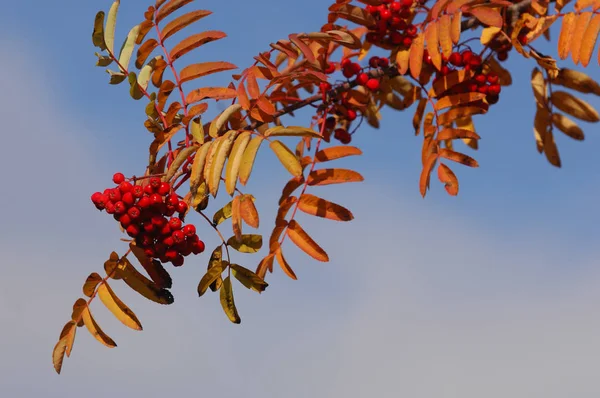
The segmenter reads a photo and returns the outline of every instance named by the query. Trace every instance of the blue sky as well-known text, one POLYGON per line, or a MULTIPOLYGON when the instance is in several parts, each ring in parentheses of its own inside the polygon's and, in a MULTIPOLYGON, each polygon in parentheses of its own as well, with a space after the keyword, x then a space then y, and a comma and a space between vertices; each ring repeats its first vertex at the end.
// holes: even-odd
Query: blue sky
MULTIPOLYGON (((301 223, 330 254, 330 264, 317 263, 290 245, 284 249, 300 280, 290 281, 278 270, 267 279, 271 284, 263 296, 235 289, 242 325, 231 325, 222 313, 216 294, 198 299, 195 288, 205 269, 206 255, 173 272, 176 303, 169 307, 156 306, 116 283, 114 288, 145 325, 142 333, 127 330, 97 303, 92 309, 102 327, 120 346, 108 351, 80 328, 72 355, 65 363, 61 377, 51 367, 50 352, 88 273, 99 271, 110 250, 124 250, 112 219, 94 210, 89 194, 110 184, 112 173, 140 174, 149 137, 143 126, 143 103, 130 100, 125 86, 108 86, 105 71, 96 67, 90 38, 94 12, 111 7, 107 0, 46 2, 29 0, 4 4, 0 20, 0 85, 5 93, 0 100, 4 152, 1 161, 6 173, 0 204, 4 210, 0 230, 3 265, 0 269, 0 322, 4 326, 0 343, 0 395, 8 397, 75 396, 103 397, 109 394, 144 396, 215 394, 255 397, 362 397, 366 395, 426 397, 539 397, 590 396, 600 394, 595 375, 600 351, 598 305, 600 294, 599 246, 600 230, 598 159, 595 152, 600 142, 597 126, 582 123, 587 139, 582 143, 556 134, 564 168, 555 169, 536 153, 532 130, 534 107, 529 81, 533 61, 521 60, 513 53, 508 64, 515 69, 514 84, 503 92, 500 103, 475 122, 482 139, 476 156, 480 169, 455 168, 462 188, 458 198, 448 197, 437 180, 425 201, 418 194, 421 138, 412 136, 411 114, 385 111, 380 130, 362 128, 353 141, 365 151, 363 157, 338 161, 336 166, 354 168, 364 175, 366 182, 311 191, 352 209, 356 219, 347 225, 303 216, 301 223)), ((318 30, 325 19, 327 5, 319 1, 287 2, 265 0, 253 2, 198 2, 197 6, 215 11, 194 29, 223 29, 230 37, 206 46, 193 57, 194 62, 224 60, 245 68, 253 56, 289 33, 318 30)), ((257 196, 263 233, 268 234, 280 190, 288 176, 272 154, 264 149, 247 190, 257 196)), ((129 27, 141 20, 141 2, 122 2, 117 31, 119 43, 129 27)), ((209 248, 217 243, 198 218, 196 223, 209 248)), ((200 82, 206 86, 229 81, 225 73, 200 82)), ((240 263, 253 269, 259 256, 239 256, 240 263)), ((598 65, 592 64, 586 72, 599 79, 598 65)), ((585 99, 599 108, 600 101, 587 95, 585 99)))

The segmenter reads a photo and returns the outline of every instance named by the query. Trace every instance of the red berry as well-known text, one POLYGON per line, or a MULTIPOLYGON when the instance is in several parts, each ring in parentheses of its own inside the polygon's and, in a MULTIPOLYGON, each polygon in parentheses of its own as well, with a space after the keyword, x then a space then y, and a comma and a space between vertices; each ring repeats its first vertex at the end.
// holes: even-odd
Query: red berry
POLYGON ((183 265, 184 263, 184 258, 180 253, 176 258, 171 261, 173 265, 173 266, 178 267, 183 265))
POLYGON ((499 82, 499 78, 497 74, 493 72, 489 72, 487 76, 487 81, 491 84, 495 84, 499 82))
POLYGON ((473 52, 469 50, 466 50, 461 53, 462 63, 464 65, 469 64, 470 61, 473 56, 473 52))
POLYGON ((487 95, 486 99, 488 103, 492 105, 497 103, 499 99, 499 96, 497 95, 487 95))
POLYGON ((348 133, 340 139, 340 142, 343 144, 349 144, 351 141, 351 135, 348 133))
POLYGON ((374 91, 378 90, 380 86, 380 83, 378 79, 372 78, 367 81, 366 86, 369 90, 374 91))
POLYGON ((122 201, 120 201, 114 204, 114 213, 118 215, 126 213, 127 207, 122 201))
POLYGON ((388 67, 389 65, 389 59, 385 57, 383 57, 379 59, 378 66, 384 68, 388 67))
POLYGON ((120 216, 119 221, 120 223, 123 228, 127 228, 132 222, 132 221, 131 217, 128 214, 124 214, 120 216))
POLYGON ((483 94, 487 94, 488 92, 488 86, 484 86, 486 85, 478 87, 477 91, 483 94))
POLYGON ((390 3, 390 11, 394 13, 399 13, 402 7, 402 6, 401 2, 397 1, 390 3))
POLYGON ((188 224, 184 226, 182 230, 185 236, 187 237, 194 236, 196 233, 196 229, 194 225, 192 224, 188 224))
POLYGON ((412 6, 413 2, 413 0, 401 0, 402 6, 407 8, 412 6))
POLYGON ((396 31, 390 33, 390 41, 394 44, 401 44, 403 40, 404 37, 403 36, 400 32, 396 31))
POLYGON ((447 65, 443 65, 439 73, 440 73, 440 75, 444 76, 450 73, 450 69, 447 65))
POLYGON ((525 33, 521 33, 518 35, 518 39, 519 41, 522 45, 526 45, 528 41, 528 40, 525 33))
POLYGON ((477 83, 480 86, 485 85, 487 80, 486 76, 482 74, 478 74, 476 75, 475 75, 474 79, 477 83))
POLYGON ((136 198, 140 198, 143 196, 144 192, 144 190, 142 186, 136 185, 137 186, 133 186, 132 191, 133 196, 136 198))
POLYGON ((164 239, 163 239, 162 243, 168 247, 170 247, 174 245, 175 243, 172 237, 170 236, 169 236, 164 239))
POLYGON ((138 202, 138 206, 143 209, 150 207, 152 204, 150 197, 146 196, 142 197, 141 197, 138 202))
POLYGON ((473 54, 470 60, 469 59, 469 64, 472 68, 476 68, 480 66, 482 64, 482 60, 481 56, 477 54, 473 54))
POLYGON ((205 245, 203 241, 199 240, 196 242, 195 242, 192 248, 192 252, 195 254, 199 254, 203 252, 205 249, 205 245))
POLYGON ((120 184, 119 185, 119 189, 122 194, 129 192, 133 189, 133 185, 130 183, 126 181, 125 181, 120 184))
POLYGON ((335 72, 336 68, 334 63, 329 63, 326 67, 324 71, 327 74, 331 74, 335 72))
POLYGON ((166 182, 162 182, 157 190, 157 193, 163 196, 167 195, 171 190, 171 188, 170 184, 166 182))
POLYGON ((135 224, 130 224, 126 229, 127 234, 132 237, 136 237, 140 232, 140 230, 139 226, 135 224))
POLYGON ((169 217, 173 215, 175 213, 176 209, 176 207, 175 206, 167 205, 164 212, 163 213, 164 215, 169 217))
POLYGON ((330 84, 327 82, 321 82, 319 86, 321 92, 326 92, 330 90, 331 90, 331 84, 330 84))
POLYGON ((378 43, 381 39, 381 35, 375 32, 368 32, 366 35, 366 41, 370 43, 378 43))
POLYGON ((497 57, 499 61, 506 61, 508 57, 508 51, 501 51, 503 52, 499 52, 497 57))
POLYGON ((390 19, 390 24, 393 29, 401 30, 405 30, 406 29, 408 25, 407 25, 406 21, 399 16, 393 16, 391 20, 390 19))
POLYGON ((138 207, 134 206, 128 209, 127 214, 132 218, 130 219, 134 220, 140 217, 141 213, 140 209, 138 207))
POLYGON ((339 128, 334 131, 334 137, 339 140, 346 134, 347 134, 347 132, 346 130, 342 128, 339 128))
POLYGON ((376 16, 378 13, 378 8, 375 6, 371 5, 367 5, 366 7, 366 11, 373 16, 376 16))
POLYGON ((489 86, 487 92, 490 95, 496 95, 500 94, 501 90, 501 86, 498 84, 493 84, 489 86))
POLYGON ((184 241, 185 240, 185 236, 183 232, 180 230, 176 230, 178 231, 174 231, 171 236, 172 237, 174 242, 176 243, 180 243, 184 241))
POLYGON ((108 201, 105 204, 105 211, 109 214, 114 214, 115 212, 115 207, 113 203, 114 202, 108 201))
POLYGON ((356 111, 352 109, 349 109, 346 116, 349 121, 352 121, 356 119, 357 115, 356 111))
POLYGON ((402 43, 405 47, 410 47, 412 43, 413 39, 410 37, 404 37, 402 43))
POLYGON ((344 67, 342 71, 344 77, 349 78, 350 78, 355 75, 355 72, 349 67, 344 67))
POLYGON ((355 74, 357 74, 361 72, 362 68, 360 64, 356 63, 352 63, 350 67, 354 73, 355 74))
POLYGON ((379 57, 374 56, 369 59, 369 66, 373 68, 377 68, 379 63, 379 57))
POLYGON ((182 223, 180 219, 176 217, 172 217, 169 221, 169 224, 171 228, 173 231, 181 229, 182 225, 182 223))
POLYGON ((130 192, 126 192, 122 197, 122 201, 128 206, 132 206, 135 202, 135 199, 132 193, 130 192))
POLYGON ((325 122, 325 127, 328 129, 332 129, 335 127, 336 123, 336 119, 333 117, 328 117, 325 122))
POLYGON ((151 203, 154 205, 162 204, 163 203, 163 199, 162 196, 156 193, 151 195, 150 198, 151 203))
POLYGON ((150 234, 154 233, 156 230, 156 226, 151 222, 145 222, 143 225, 143 227, 144 231, 150 234))
POLYGON ((460 53, 456 52, 452 52, 448 60, 450 63, 456 66, 463 66, 462 57, 460 53))
POLYGON ((152 195, 154 192, 154 190, 150 184, 144 186, 144 193, 148 195, 152 195))
POLYGON ((381 20, 387 21, 388 20, 392 17, 392 14, 390 10, 389 9, 385 9, 381 11, 380 10, 380 14, 381 20))
POLYGON ((108 195, 109 199, 114 202, 120 201, 122 196, 120 190, 116 188, 115 189, 111 189, 108 195))
POLYGON ((96 205, 101 203, 103 195, 101 192, 95 192, 91 197, 91 201, 96 205))
POLYGON ((151 186, 154 191, 158 190, 161 184, 161 182, 160 178, 156 177, 152 177, 149 181, 149 185, 151 186))
POLYGON ((410 24, 406 29, 406 33, 410 36, 414 36, 413 37, 417 35, 417 29, 414 25, 410 24))
POLYGON ((358 75, 356 79, 358 84, 363 85, 367 84, 366 83, 369 79, 369 75, 365 73, 362 73, 358 75))
POLYGON ((340 63, 342 68, 344 68, 351 64, 352 62, 349 58, 346 58, 342 59, 340 63))
POLYGON ((121 184, 124 180, 125 182, 125 176, 121 173, 115 173, 113 176, 113 182, 118 185, 119 184, 121 184))
POLYGON ((178 197, 174 194, 167 196, 165 203, 169 205, 176 206, 178 205, 179 201, 178 197))
POLYGON ((172 249, 166 250, 165 255, 165 257, 170 261, 172 261, 177 258, 178 254, 179 254, 176 250, 172 249))
POLYGON ((168 220, 164 217, 159 215, 156 215, 151 218, 151 223, 156 226, 160 228, 161 228, 168 224, 168 220))
POLYGON ((188 210, 188 206, 186 202, 182 201, 178 201, 177 205, 177 212, 180 213, 184 213, 188 210))

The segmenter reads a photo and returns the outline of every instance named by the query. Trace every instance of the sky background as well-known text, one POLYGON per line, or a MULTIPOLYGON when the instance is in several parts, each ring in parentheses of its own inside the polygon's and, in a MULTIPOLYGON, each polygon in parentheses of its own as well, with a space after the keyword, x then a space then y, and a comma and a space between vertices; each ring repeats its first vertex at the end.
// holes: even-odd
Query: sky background
MULTIPOLYGON (((259 397, 409 397, 413 398, 590 397, 600 394, 597 372, 600 355, 599 183, 597 150, 600 140, 597 126, 582 123, 587 139, 582 143, 556 133, 564 168, 556 170, 536 151, 532 130, 534 107, 529 79, 533 63, 512 54, 508 65, 515 69, 513 86, 502 92, 500 103, 475 122, 482 139, 476 156, 481 168, 453 167, 462 184, 458 198, 449 197, 435 179, 425 201, 418 193, 421 137, 413 137, 411 114, 384 110, 380 129, 362 128, 352 142, 364 150, 362 157, 340 160, 330 166, 355 168, 365 176, 365 183, 315 189, 310 192, 351 208, 356 218, 351 224, 300 216, 301 225, 329 252, 331 263, 317 263, 288 243, 283 249, 300 280, 292 281, 278 269, 268 276, 269 288, 261 295, 233 286, 243 324, 234 326, 226 318, 214 293, 198 299, 196 289, 216 240, 195 218, 208 253, 188 260, 183 268, 173 270, 175 305, 165 307, 149 302, 120 283, 112 284, 116 292, 139 316, 145 331, 127 330, 98 302, 91 307, 96 319, 120 347, 108 350, 79 328, 71 358, 65 358, 61 377, 52 370, 51 351, 87 276, 101 267, 111 250, 125 251, 113 219, 94 210, 88 196, 110 185, 112 173, 142 174, 149 137, 143 126, 143 103, 129 99, 127 86, 108 86, 108 75, 95 66, 91 34, 95 11, 109 9, 110 0, 48 2, 25 0, 3 4, 0 19, 0 119, 2 123, 2 169, 6 170, 1 195, 0 250, 4 255, 0 271, 0 396, 7 397, 197 396, 208 395, 259 397)), ((215 13, 187 31, 221 29, 230 36, 189 56, 189 62, 225 60, 244 68, 271 43, 293 32, 317 31, 326 18, 327 3, 317 0, 297 2, 259 0, 252 2, 196 2, 195 8, 209 8, 215 13)), ((261 217, 261 232, 269 234, 280 190, 289 177, 273 155, 263 148, 246 192, 255 193, 261 217)), ((117 44, 140 18, 147 2, 123 0, 118 21, 117 44)), ((228 83, 226 73, 199 82, 206 86, 228 83)), ((239 263, 253 269, 261 256, 238 256, 239 263)), ((600 76, 597 63, 586 71, 597 80, 600 76)), ((587 95, 585 99, 599 108, 600 101, 587 95)))

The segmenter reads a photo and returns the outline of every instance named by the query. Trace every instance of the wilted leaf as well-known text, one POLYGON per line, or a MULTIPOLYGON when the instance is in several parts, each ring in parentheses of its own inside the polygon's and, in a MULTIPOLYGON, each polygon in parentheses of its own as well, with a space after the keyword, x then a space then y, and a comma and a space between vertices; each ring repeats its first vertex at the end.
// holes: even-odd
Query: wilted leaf
POLYGON ((220 224, 231 217, 232 213, 232 203, 230 200, 230 202, 216 212, 213 217, 213 222, 215 226, 220 224))
POLYGON ((186 102, 190 104, 202 101, 202 100, 207 99, 222 100, 235 98, 237 96, 237 92, 232 89, 224 87, 204 87, 190 91, 186 97, 186 102))
POLYGON ((87 303, 82 312, 82 318, 85 325, 88 330, 92 336, 107 347, 112 348, 117 346, 115 342, 107 335, 103 331, 96 322, 92 316, 87 303))
POLYGON ((129 246, 131 251, 153 281, 160 288, 172 288, 172 280, 170 275, 159 261, 154 260, 147 256, 143 249, 139 247, 132 241, 129 246))
POLYGON ((326 262, 330 260, 327 254, 301 227, 296 220, 291 220, 288 225, 287 234, 294 243, 301 249, 306 253, 315 259, 319 261, 326 262))
POLYGON ((460 106, 453 108, 438 116, 438 122, 440 126, 446 126, 450 124, 457 119, 473 115, 487 113, 487 104, 481 103, 476 106, 460 106))
POLYGON ((240 252, 247 253, 255 253, 259 251, 262 246, 262 236, 253 234, 243 234, 240 241, 236 240, 235 237, 228 238, 227 245, 240 252))
POLYGON ((231 282, 230 277, 227 277, 223 282, 222 288, 220 290, 220 301, 224 311, 230 320, 232 322, 236 324, 242 323, 238 313, 235 305, 231 282))
POLYGON ((273 267, 274 257, 275 255, 272 253, 267 256, 261 260, 261 261, 257 267, 256 273, 259 277, 264 279, 265 276, 267 271, 268 270, 272 271, 273 267))
POLYGON ((431 172, 438 158, 437 154, 430 154, 426 159, 424 163, 423 168, 420 175, 419 186, 422 197, 425 197, 427 190, 429 186, 431 172))
POLYGON ((247 288, 255 291, 259 293, 264 291, 268 285, 265 281, 252 271, 241 266, 236 264, 232 264, 231 267, 232 273, 237 280, 241 283, 247 288))
POLYGON ((438 133, 437 140, 442 141, 456 139, 462 139, 466 138, 475 139, 480 139, 479 135, 473 131, 465 129, 446 128, 438 133))
POLYGON ((556 77, 552 79, 552 83, 566 87, 577 91, 581 93, 591 93, 600 96, 600 85, 593 79, 586 74, 582 72, 566 68, 562 68, 556 77))
POLYGON ((115 317, 125 325, 135 330, 142 330, 142 325, 132 310, 121 301, 107 283, 104 283, 98 287, 98 295, 100 299, 108 309, 112 312, 115 317))
POLYGON ((471 167, 479 167, 479 166, 476 160, 464 154, 450 150, 445 148, 441 148, 438 152, 439 156, 465 165, 471 167))
POLYGON ((552 116, 552 123, 561 131, 568 136, 576 140, 584 140, 584 134, 581 128, 573 121, 567 117, 561 114, 555 113, 552 116))
POLYGON ((447 108, 455 106, 462 105, 481 100, 485 98, 486 94, 475 92, 466 93, 456 94, 445 96, 439 99, 435 104, 434 109, 438 111, 447 108))
MULTIPOLYGON (((100 11, 95 15, 94 27, 92 37, 93 45, 100 48, 102 50, 106 50, 106 46, 104 36, 104 25, 105 11, 100 11)), ((57 372, 60 373, 60 371, 57 372)))
POLYGON ((440 163, 438 167, 438 177, 441 182, 445 184, 445 189, 450 195, 455 196, 458 194, 459 187, 458 180, 456 176, 449 167, 442 163, 440 163))
POLYGON ((569 93, 562 91, 554 91, 550 98, 551 101, 557 108, 566 113, 581 120, 592 122, 597 122, 600 120, 600 116, 596 110, 589 104, 583 100, 575 97, 569 93))

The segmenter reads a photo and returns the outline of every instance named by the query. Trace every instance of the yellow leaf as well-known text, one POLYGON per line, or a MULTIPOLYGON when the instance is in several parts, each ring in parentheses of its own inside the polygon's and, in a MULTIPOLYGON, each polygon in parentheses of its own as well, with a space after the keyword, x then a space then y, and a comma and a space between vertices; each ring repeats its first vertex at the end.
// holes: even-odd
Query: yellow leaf
POLYGON ((233 143, 238 133, 236 130, 231 130, 226 134, 224 135, 222 140, 214 157, 214 160, 211 165, 210 173, 210 177, 207 181, 210 192, 216 198, 219 189, 221 177, 224 165, 233 143))
POLYGON ((502 29, 498 27, 487 27, 483 29, 481 34, 480 41, 483 45, 486 45, 492 41, 498 34, 502 29))
POLYGON ((531 82, 535 100, 539 107, 547 107, 547 89, 545 80, 542 73, 538 68, 534 68, 532 72, 531 82))
POLYGON ((57 342, 53 350, 52 359, 55 371, 60 374, 67 346, 67 337, 63 337, 57 342))
POLYGON ((263 135, 266 137, 287 136, 298 137, 302 137, 321 138, 322 136, 317 132, 311 129, 303 127, 297 126, 290 126, 286 127, 280 126, 276 126, 266 130, 263 135))
POLYGON ((570 46, 574 32, 576 16, 574 13, 567 13, 563 18, 561 29, 558 41, 558 52, 559 58, 563 60, 566 59, 569 54, 570 50, 570 46))
POLYGON ((467 93, 455 94, 443 97, 438 100, 435 104, 434 109, 437 111, 447 108, 459 105, 462 105, 477 101, 484 99, 487 95, 480 93, 476 92, 467 93))
POLYGON ((263 140, 263 136, 256 136, 251 139, 245 150, 243 155, 239 173, 239 180, 242 185, 246 185, 251 173, 256 156, 259 148, 263 140))
POLYGON ((209 135, 213 137, 218 137, 220 131, 223 127, 234 114, 242 109, 241 105, 237 104, 233 104, 224 110, 211 124, 209 130, 209 135))
POLYGON ((66 322, 60 335, 59 339, 62 339, 66 337, 66 353, 67 357, 71 357, 70 356, 74 342, 75 337, 77 328, 77 323, 73 320, 66 322))
POLYGON ((581 128, 573 121, 567 117, 561 114, 555 113, 552 116, 552 123, 561 131, 568 136, 576 140, 584 140, 584 134, 581 128))
POLYGON ((420 76, 422 67, 424 48, 424 37, 422 33, 420 33, 414 39, 410 48, 409 53, 409 57, 410 73, 413 78, 418 80, 420 76))
POLYGON ((544 150, 544 140, 550 127, 551 119, 549 111, 546 107, 537 107, 534 120, 534 135, 536 142, 536 146, 539 153, 542 153, 544 150))
POLYGON ((313 170, 308 176, 307 181, 308 185, 312 186, 319 185, 326 185, 343 183, 352 182, 359 182, 364 181, 364 178, 357 172, 351 170, 343 169, 322 169, 318 170, 313 170))
POLYGON ((229 276, 223 280, 223 284, 220 290, 220 301, 223 309, 226 314, 231 322, 237 324, 241 324, 241 318, 240 318, 235 305, 231 281, 229 276))
POLYGON ((289 264, 284 257, 281 248, 279 247, 275 252, 275 256, 280 266, 286 275, 290 277, 292 279, 297 281, 297 277, 289 264))
POLYGON ((98 294, 100 299, 108 309, 112 312, 115 317, 125 325, 135 330, 142 330, 142 325, 131 309, 124 304, 115 294, 106 281, 98 287, 98 294))
POLYGON ((271 142, 270 147, 274 152, 280 161, 287 170, 294 176, 302 176, 302 167, 298 159, 292 151, 280 141, 276 140, 271 142))
POLYGON ((131 58, 135 45, 135 40, 138 34, 140 26, 138 25, 131 29, 121 49, 119 56, 119 63, 120 67, 124 68, 124 70, 129 70, 129 66, 131 58))
POLYGON ((268 285, 265 281, 252 271, 241 266, 236 264, 231 264, 231 270, 234 277, 247 288, 255 291, 259 293, 264 291, 268 285))
POLYGON ((405 75, 407 72, 409 68, 409 58, 410 54, 408 49, 404 49, 397 51, 396 58, 396 63, 398 67, 398 70, 401 75, 405 75))
MULTIPOLYGON (((455 123, 459 129, 463 129, 475 133, 475 128, 471 116, 467 116, 467 117, 455 119, 455 123)), ((463 142, 467 145, 473 149, 478 150, 478 143, 479 135, 476 139, 472 138, 462 138, 463 142)))
POLYGON ((442 58, 439 49, 439 44, 437 27, 438 25, 434 23, 429 23, 426 28, 424 32, 427 50, 434 66, 437 70, 441 69, 442 62, 442 58))
POLYGON ((353 214, 346 208, 321 198, 308 194, 302 194, 298 202, 298 209, 308 214, 337 221, 349 221, 355 218, 353 214))
POLYGON ((334 146, 321 150, 315 154, 315 158, 316 162, 322 162, 334 160, 346 157, 348 156, 361 155, 362 151, 358 148, 353 146, 334 146))
POLYGON ((100 11, 95 15, 94 27, 92 37, 93 45, 100 48, 102 50, 106 50, 106 45, 104 37, 105 33, 104 32, 104 25, 105 11, 100 11))
POLYGON ((116 343, 107 335, 101 329, 92 316, 88 306, 86 305, 82 313, 82 318, 84 323, 90 334, 100 342, 106 346, 110 348, 117 347, 116 343))
POLYGON ((459 187, 458 180, 456 176, 449 167, 442 163, 440 163, 438 167, 438 177, 441 182, 445 184, 445 189, 450 195, 455 196, 458 194, 459 187))
POLYGON ((262 236, 254 234, 244 234, 239 241, 234 237, 228 238, 227 245, 240 252, 245 253, 255 253, 259 251, 262 246, 262 236))
POLYGON ((598 122, 600 119, 598 112, 589 104, 585 101, 575 97, 569 93, 562 91, 554 91, 550 98, 551 102, 559 109, 564 112, 581 120, 592 122, 598 122))
POLYGON ((200 297, 206 292, 210 285, 216 281, 221 275, 224 270, 227 266, 227 263, 222 261, 220 259, 214 262, 214 264, 210 267, 205 275, 204 275, 199 283, 197 291, 200 297))
POLYGON ((253 228, 259 228, 259 215, 256 208, 254 204, 254 197, 251 195, 243 195, 240 199, 240 214, 242 218, 246 224, 253 228))
POLYGON ((207 155, 214 142, 213 140, 202 145, 195 155, 192 165, 190 180, 190 191, 193 196, 192 202, 194 203, 198 200, 202 200, 204 198, 196 198, 198 193, 198 189, 204 180, 204 172, 206 161, 207 155))
POLYGON ((445 14, 440 17, 438 24, 438 33, 440 45, 442 49, 442 52, 445 57, 449 57, 451 54, 453 45, 451 35, 451 28, 452 30, 451 21, 451 15, 445 14))
POLYGON ((123 258, 120 262, 117 268, 117 273, 125 282, 128 286, 146 298, 157 303, 166 305, 167 304, 172 304, 174 301, 172 294, 167 290, 159 287, 153 282, 137 271, 135 268, 127 258, 123 258))
POLYGON ((177 155, 168 170, 165 177, 163 177, 163 181, 169 181, 177 172, 183 163, 198 150, 198 146, 193 145, 188 147, 183 148, 177 155))
POLYGON ((267 256, 261 260, 261 261, 257 267, 256 273, 259 277, 264 279, 264 278, 268 269, 272 272, 274 259, 275 255, 272 253, 267 256))
POLYGON ((534 29, 533 29, 526 35, 527 43, 531 43, 547 31, 550 27, 556 20, 559 16, 555 14, 555 15, 541 17, 538 21, 534 29))
POLYGON ((291 220, 288 225, 287 234, 294 243, 301 249, 306 253, 318 261, 325 262, 329 261, 329 258, 327 254, 301 227, 296 220, 291 220))
POLYGON ((237 181, 245 150, 251 138, 251 133, 247 131, 241 133, 235 141, 230 154, 226 169, 225 178, 227 192, 230 196, 234 194, 237 181))
POLYGON ((240 242, 242 238, 242 230, 240 210, 240 196, 235 196, 231 203, 231 208, 232 228, 236 242, 240 242))
POLYGON ((458 44, 458 43, 460 39, 461 30, 462 12, 458 11, 459 12, 452 13, 451 36, 451 37, 453 44, 458 44))

